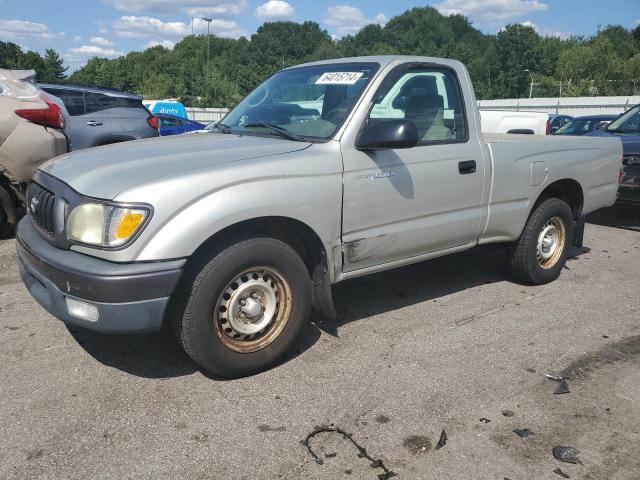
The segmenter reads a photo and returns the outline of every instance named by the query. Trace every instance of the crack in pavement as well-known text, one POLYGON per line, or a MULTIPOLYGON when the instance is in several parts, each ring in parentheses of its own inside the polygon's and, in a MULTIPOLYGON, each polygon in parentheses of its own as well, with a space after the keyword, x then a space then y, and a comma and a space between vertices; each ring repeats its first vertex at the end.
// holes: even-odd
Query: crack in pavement
POLYGON ((350 441, 359 451, 358 457, 365 458, 371 462, 370 467, 378 469, 382 469, 383 473, 378 474, 378 480, 385 480, 397 476, 397 474, 387 468, 381 459, 375 459, 371 457, 367 450, 354 440, 351 433, 350 434, 338 427, 330 426, 316 426, 313 432, 309 433, 301 443, 306 447, 309 453, 317 464, 322 465, 324 461, 315 453, 310 444, 310 440, 317 435, 321 433, 336 433, 340 435, 345 439, 350 441))

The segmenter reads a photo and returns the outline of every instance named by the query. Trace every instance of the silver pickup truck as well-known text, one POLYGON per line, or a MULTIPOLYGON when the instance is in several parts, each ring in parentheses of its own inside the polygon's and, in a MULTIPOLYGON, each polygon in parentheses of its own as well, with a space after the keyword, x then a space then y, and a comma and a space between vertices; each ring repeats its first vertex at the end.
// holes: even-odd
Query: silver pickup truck
POLYGON ((171 322, 184 349, 203 369, 215 375, 232 377, 249 374, 273 365, 295 346, 312 308, 333 315, 331 285, 347 279, 491 243, 502 243, 508 251, 510 271, 517 280, 529 284, 544 284, 558 278, 571 245, 580 242, 584 214, 615 203, 622 154, 621 142, 614 138, 547 137, 531 135, 482 135, 470 75, 460 62, 436 58, 390 56, 351 58, 306 64, 280 71, 255 89, 209 133, 137 141, 96 148, 58 157, 40 167, 28 189, 28 216, 20 222, 16 238, 22 277, 35 300, 64 322, 103 332, 154 331, 171 322))

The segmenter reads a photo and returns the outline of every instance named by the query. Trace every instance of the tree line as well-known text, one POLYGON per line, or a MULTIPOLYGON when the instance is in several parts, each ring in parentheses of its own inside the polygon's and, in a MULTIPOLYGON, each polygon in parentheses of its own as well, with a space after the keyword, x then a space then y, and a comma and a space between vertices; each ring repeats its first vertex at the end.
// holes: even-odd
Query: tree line
POLYGON ((4 42, 0 41, 0 68, 22 70, 35 69, 38 81, 46 82, 58 82, 66 79, 66 73, 67 69, 63 64, 63 60, 55 50, 51 49, 46 49, 44 57, 33 51, 28 51, 24 52, 19 45, 11 42, 4 42))
POLYGON ((509 25, 495 35, 485 34, 473 27, 469 19, 461 15, 443 16, 432 7, 411 9, 392 19, 384 26, 370 24, 355 34, 335 41, 315 22, 276 22, 263 24, 251 38, 228 39, 210 36, 210 59, 207 64, 207 36, 187 36, 171 50, 158 46, 115 59, 95 58, 66 78, 60 57, 51 49, 43 57, 33 52, 23 52, 14 44, 0 42, 0 66, 7 68, 35 68, 39 80, 48 81, 57 80, 116 88, 155 99, 180 98, 188 106, 231 107, 268 76, 285 67, 309 61, 351 56, 390 54, 419 55, 453 58, 465 63, 470 72, 479 99, 528 97, 533 82, 533 96, 572 96, 627 95, 640 94, 640 25, 632 30, 619 26, 607 26, 589 37, 575 36, 565 39, 554 36, 541 36, 533 27, 520 24, 509 25))

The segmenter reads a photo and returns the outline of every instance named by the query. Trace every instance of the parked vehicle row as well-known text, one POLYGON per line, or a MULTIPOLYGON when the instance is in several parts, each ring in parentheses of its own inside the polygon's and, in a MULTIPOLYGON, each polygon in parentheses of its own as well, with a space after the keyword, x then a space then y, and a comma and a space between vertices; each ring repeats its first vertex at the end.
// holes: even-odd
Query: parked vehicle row
POLYGON ((11 235, 17 221, 24 211, 27 184, 38 167, 47 160, 70 151, 131 140, 158 136, 158 121, 142 104, 142 98, 115 90, 73 85, 35 84, 35 71, 20 71, 0 70, 0 236, 11 235))
POLYGON ((55 316, 68 323, 103 332, 155 331, 170 321, 184 350, 206 371, 223 377, 251 374, 275 364, 294 348, 313 308, 333 316, 332 283, 491 243, 502 243, 508 253, 510 271, 517 280, 531 284, 546 284, 560 276, 571 244, 581 245, 584 214, 615 203, 623 147, 617 138, 483 134, 468 71, 460 62, 437 58, 382 56, 322 61, 285 69, 266 80, 208 133, 161 138, 79 151, 52 160, 38 169, 28 191, 29 215, 18 224, 17 243, 21 275, 33 297, 55 316), (315 108, 301 105, 322 95, 323 102, 315 108))
POLYGON ((39 89, 30 81, 35 76, 35 71, 13 71, 0 69, 0 236, 10 235, 22 213, 27 184, 38 167, 47 160, 68 152, 69 146, 64 130, 69 118, 64 105, 61 101, 39 89))
POLYGON ((619 116, 617 115, 590 115, 588 116, 582 116, 574 118, 553 133, 557 135, 572 135, 581 136, 603 127, 619 116))
POLYGON ((158 136, 158 126, 157 119, 143 106, 141 97, 116 90, 64 84, 41 84, 37 85, 43 90, 61 99, 64 103, 69 114, 69 119, 65 130, 70 142, 70 150, 76 150, 126 141, 158 136))
POLYGON ((572 117, 565 115, 550 114, 543 112, 525 111, 491 110, 484 109, 480 110, 482 130, 485 133, 533 134, 538 135, 546 135, 554 133, 572 120, 572 117))

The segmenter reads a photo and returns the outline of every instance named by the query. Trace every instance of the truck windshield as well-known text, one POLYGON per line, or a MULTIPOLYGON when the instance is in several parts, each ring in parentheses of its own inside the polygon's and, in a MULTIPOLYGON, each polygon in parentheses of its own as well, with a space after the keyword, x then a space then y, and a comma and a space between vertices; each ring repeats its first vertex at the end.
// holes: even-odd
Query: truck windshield
POLYGON ((316 142, 330 139, 346 119, 379 67, 378 63, 336 63, 330 64, 296 68, 280 71, 260 85, 220 122, 223 127, 213 131, 251 135, 278 136, 292 140, 316 142))
POLYGON ((640 133, 640 105, 639 105, 631 109, 609 124, 607 131, 615 133, 640 133))

